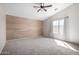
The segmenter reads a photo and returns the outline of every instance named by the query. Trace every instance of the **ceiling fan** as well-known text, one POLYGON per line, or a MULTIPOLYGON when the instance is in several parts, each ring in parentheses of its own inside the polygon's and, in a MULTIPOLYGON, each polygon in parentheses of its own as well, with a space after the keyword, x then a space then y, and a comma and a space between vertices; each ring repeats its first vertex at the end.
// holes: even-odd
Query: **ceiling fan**
POLYGON ((43 11, 47 12, 46 8, 51 7, 53 6, 51 5, 46 5, 43 3, 39 3, 38 2, 39 6, 32 6, 35 8, 40 8, 36 11, 38 12, 42 10, 45 10, 43 11))

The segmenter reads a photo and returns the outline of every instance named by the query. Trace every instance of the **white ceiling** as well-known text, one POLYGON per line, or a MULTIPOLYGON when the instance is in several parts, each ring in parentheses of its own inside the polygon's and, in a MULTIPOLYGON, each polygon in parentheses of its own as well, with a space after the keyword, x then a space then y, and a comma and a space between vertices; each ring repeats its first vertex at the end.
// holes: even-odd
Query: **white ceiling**
POLYGON ((54 6, 52 7, 46 8, 47 10, 47 12, 43 11, 37 12, 38 8, 33 8, 33 6, 37 6, 39 4, 29 3, 5 3, 7 4, 3 3, 5 4, 1 4, 4 8, 6 14, 15 16, 26 17, 30 18, 35 19, 43 20, 51 16, 64 9, 65 8, 66 8, 71 5, 73 4, 69 3, 45 3, 45 5, 53 4, 52 5, 54 6), (58 10, 56 11, 53 9, 58 8, 58 10))

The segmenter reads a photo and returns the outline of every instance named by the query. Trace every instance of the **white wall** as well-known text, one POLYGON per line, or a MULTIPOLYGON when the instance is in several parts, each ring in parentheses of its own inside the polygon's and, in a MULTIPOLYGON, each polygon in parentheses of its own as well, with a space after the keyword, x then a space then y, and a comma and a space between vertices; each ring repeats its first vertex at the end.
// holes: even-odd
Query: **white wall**
MULTIPOLYGON (((49 18, 48 20, 51 20, 47 22, 49 23, 45 23, 48 24, 52 22, 52 20, 53 20, 61 18, 68 16, 69 18, 70 19, 66 20, 65 30, 66 28, 65 33, 65 40, 68 41, 72 42, 77 43, 79 44, 79 4, 75 3, 77 4, 74 4, 71 6, 56 14, 49 18)), ((52 37, 53 37, 52 32, 51 32, 49 27, 45 26, 45 28, 49 33, 44 34, 52 37), (50 32, 50 36, 49 34, 50 32)), ((52 30, 52 29, 51 28, 51 30, 52 30)))
POLYGON ((4 11, 2 9, 0 4, 0 54, 1 52, 4 47, 6 40, 6 21, 4 11))

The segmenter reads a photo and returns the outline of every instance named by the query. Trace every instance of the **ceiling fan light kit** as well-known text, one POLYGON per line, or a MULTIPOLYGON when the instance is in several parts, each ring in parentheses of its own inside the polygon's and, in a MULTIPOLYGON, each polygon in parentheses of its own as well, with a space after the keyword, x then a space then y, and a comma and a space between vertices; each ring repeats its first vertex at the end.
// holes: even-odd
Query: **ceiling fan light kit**
POLYGON ((40 8, 36 11, 38 12, 42 10, 45 10, 43 11, 47 12, 47 9, 45 8, 52 7, 52 5, 46 5, 43 3, 39 3, 38 2, 39 6, 32 6, 35 8, 40 8))

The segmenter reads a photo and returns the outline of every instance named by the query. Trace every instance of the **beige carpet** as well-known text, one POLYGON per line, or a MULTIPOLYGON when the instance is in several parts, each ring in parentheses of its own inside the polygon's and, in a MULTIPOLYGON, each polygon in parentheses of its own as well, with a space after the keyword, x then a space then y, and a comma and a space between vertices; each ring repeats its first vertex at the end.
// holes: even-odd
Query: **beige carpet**
POLYGON ((5 47, 4 48, 2 52, 3 55, 74 55, 79 54, 79 46, 74 44, 69 43, 54 39, 48 38, 41 37, 37 38, 31 38, 33 39, 29 38, 25 38, 19 39, 8 40, 5 47))

